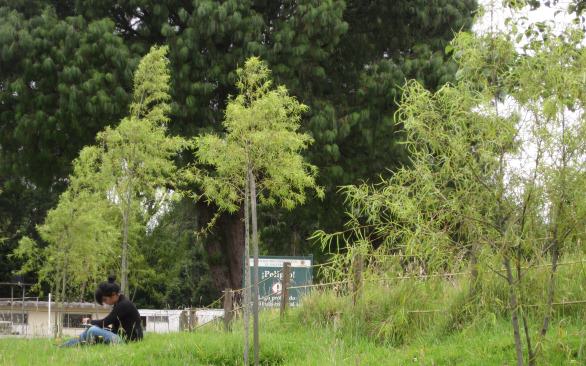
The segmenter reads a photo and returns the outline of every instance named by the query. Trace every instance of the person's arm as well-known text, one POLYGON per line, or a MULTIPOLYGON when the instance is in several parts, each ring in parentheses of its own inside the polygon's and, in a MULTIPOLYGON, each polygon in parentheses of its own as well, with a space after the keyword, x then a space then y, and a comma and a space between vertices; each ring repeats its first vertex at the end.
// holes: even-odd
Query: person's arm
POLYGON ((104 328, 110 325, 114 325, 117 321, 125 316, 128 311, 125 306, 115 306, 112 310, 105 318, 96 320, 91 320, 91 324, 99 327, 104 328))

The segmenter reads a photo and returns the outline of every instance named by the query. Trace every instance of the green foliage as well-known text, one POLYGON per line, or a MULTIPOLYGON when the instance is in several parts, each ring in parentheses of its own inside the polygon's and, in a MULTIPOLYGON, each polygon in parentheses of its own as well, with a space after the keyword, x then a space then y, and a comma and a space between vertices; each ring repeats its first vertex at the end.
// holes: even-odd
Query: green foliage
MULTIPOLYGON (((403 271, 409 273, 415 270, 426 273, 444 270, 458 270, 468 266, 477 273, 479 255, 488 255, 490 264, 503 263, 507 272, 500 276, 505 279, 519 365, 524 362, 519 322, 523 321, 530 366, 541 349, 541 339, 533 350, 524 305, 536 290, 522 280, 527 275, 525 268, 545 258, 551 259, 543 321, 540 338, 546 334, 557 286, 556 276, 558 260, 563 253, 580 246, 584 208, 581 189, 586 178, 584 132, 584 32, 570 25, 559 34, 543 23, 531 24, 526 31, 520 31, 516 19, 508 20, 508 33, 490 33, 483 35, 459 34, 452 44, 455 60, 459 63, 458 82, 430 93, 417 81, 407 82, 397 116, 405 128, 407 148, 410 154, 410 165, 397 170, 392 177, 375 186, 367 184, 345 187, 349 219, 346 231, 330 234, 320 231, 314 235, 326 247, 341 243, 350 246, 349 250, 337 254, 335 275, 343 275, 343 267, 358 253, 366 254, 371 266, 391 269, 388 262, 379 260, 377 256, 397 256, 403 271), (513 40, 526 42, 524 46, 515 47, 513 40)), ((478 291, 477 274, 472 277, 470 297, 478 291)))
POLYGON ((410 165, 397 170, 393 176, 377 185, 348 186, 343 188, 348 204, 348 230, 333 236, 319 231, 315 238, 321 238, 324 245, 345 242, 359 246, 366 240, 368 251, 408 254, 421 261, 426 270, 458 266, 457 259, 465 257, 475 246, 486 245, 505 257, 511 255, 512 248, 519 244, 527 261, 541 254, 543 240, 552 240, 555 231, 567 233, 562 240, 569 243, 579 232, 576 214, 582 212, 583 200, 576 198, 570 202, 566 198, 580 193, 577 188, 585 177, 583 162, 584 151, 583 74, 584 50, 579 44, 584 32, 569 28, 561 36, 532 37, 525 51, 518 55, 506 34, 478 36, 463 33, 454 40, 454 54, 460 65, 459 82, 453 85, 447 84, 434 93, 426 90, 420 83, 413 81, 406 84, 401 105, 397 115, 405 128, 407 148, 410 154, 410 165), (523 169, 514 169, 516 159, 525 159, 523 169), (524 149, 535 149, 530 156, 524 149), (560 219, 571 211, 573 216, 560 219), (542 218, 546 211, 549 220, 542 218))
POLYGON ((14 257, 8 257, 23 236, 28 236, 42 247, 46 245, 39 236, 36 227, 42 224, 48 211, 56 207, 60 195, 66 188, 67 177, 72 173, 72 160, 77 157, 83 146, 93 143, 96 133, 108 123, 119 119, 127 108, 132 75, 137 59, 128 49, 115 31, 115 23, 109 19, 88 20, 77 14, 64 2, 39 1, 0 1, 0 119, 0 184, 3 188, 0 198, 0 215, 6 223, 7 240, 0 249, 0 256, 4 264, 0 270, 0 277, 6 280, 11 278, 11 272, 18 270, 22 262, 14 257))
MULTIPOLYGON (((228 0, 220 3, 210 0, 190 2, 139 0, 106 2, 90 0, 70 2, 41 0, 29 1, 16 0, 0 3, 0 100, 2 104, 0 137, 2 177, 14 187, 2 192, 2 207, 10 218, 10 247, 24 234, 34 235, 34 228, 65 188, 62 182, 71 170, 71 161, 83 146, 93 143, 96 133, 123 116, 131 102, 132 73, 141 57, 155 44, 168 46, 172 78, 171 131, 189 137, 205 132, 220 131, 228 96, 235 93, 236 68, 252 55, 259 55, 271 66, 275 80, 311 107, 302 122, 303 129, 317 141, 305 154, 320 170, 319 184, 330 193, 337 191, 337 186, 375 178, 406 159, 397 142, 401 137, 391 117, 405 78, 416 77, 432 88, 453 77, 456 65, 444 56, 443 48, 457 30, 469 28, 476 2, 467 0, 372 2, 330 0, 276 1, 228 0), (28 202, 17 211, 10 209, 12 202, 28 202)), ((291 245, 304 252, 313 250, 304 239, 317 228, 340 229, 342 222, 343 204, 336 195, 330 194, 324 201, 309 199, 305 207, 289 212, 282 210, 266 211, 264 243, 271 252, 289 253, 291 245)))
POLYGON ((319 196, 323 195, 322 189, 315 185, 316 168, 305 162, 299 153, 308 147, 312 140, 309 135, 298 132, 300 126, 301 114, 308 108, 289 95, 284 85, 273 88, 268 67, 259 58, 250 58, 238 72, 239 79, 237 83, 240 93, 228 103, 224 125, 227 132, 225 139, 215 135, 206 135, 195 139, 196 153, 197 158, 201 163, 215 168, 215 174, 209 175, 200 170, 195 170, 191 173, 202 186, 205 198, 225 209, 232 211, 237 210, 244 198, 247 176, 249 169, 257 180, 258 191, 261 202, 271 206, 277 204, 290 209, 305 202, 305 189, 314 188, 319 196))
MULTIPOLYGON (((280 205, 288 209, 305 202, 305 189, 314 189, 319 197, 323 197, 323 190, 314 183, 317 170, 314 166, 306 162, 300 154, 312 141, 311 136, 299 132, 301 114, 308 108, 289 95, 284 85, 273 88, 268 66, 255 56, 246 61, 243 68, 237 70, 239 94, 228 103, 224 125, 227 131, 225 139, 211 134, 195 139, 197 161, 215 168, 214 176, 196 168, 187 171, 187 177, 200 185, 208 201, 214 203, 224 210, 235 211, 244 205, 245 227, 244 264, 245 288, 250 289, 249 262, 249 239, 252 244, 255 267, 252 294, 254 313, 254 350, 255 365, 258 365, 258 301, 258 257, 259 253, 257 201, 269 205, 280 205)), ((251 298, 246 290, 244 296, 245 331, 248 336, 248 306, 251 298)), ((248 362, 248 354, 244 353, 244 362, 248 362)), ((248 337, 244 345, 248 348, 248 337)))
MULTIPOLYGON (((481 260, 475 295, 470 297, 470 273, 447 274, 428 278, 401 276, 402 270, 397 264, 394 271, 376 272, 372 270, 366 274, 362 291, 355 306, 351 294, 343 284, 334 289, 314 292, 305 299, 297 317, 298 321, 310 327, 336 327, 339 333, 358 339, 367 338, 379 344, 398 347, 413 343, 430 332, 436 338, 443 338, 472 329, 491 329, 497 323, 509 318, 509 286, 490 269, 500 264, 496 261, 490 262, 481 260)), ((562 324, 570 319, 580 319, 583 315, 583 304, 571 304, 575 300, 581 299, 586 280, 583 276, 585 269, 580 256, 567 256, 562 262, 571 264, 560 266, 557 280, 560 297, 558 303, 569 302, 569 304, 555 306, 554 318, 562 324)), ((522 281, 525 289, 526 315, 536 324, 546 305, 544 301, 548 290, 549 267, 544 263, 525 272, 522 281)))
POLYGON ((101 191, 95 189, 96 175, 92 174, 98 157, 94 148, 83 149, 79 158, 74 161, 74 172, 70 177, 70 186, 60 197, 57 207, 49 211, 43 224, 37 227, 41 239, 49 244, 42 248, 32 239, 26 236, 21 239, 12 256, 25 260, 20 273, 27 273, 38 270, 38 284, 48 284, 54 293, 58 301, 81 299, 104 277, 104 268, 111 268, 118 252, 115 245, 120 237, 120 233, 116 228, 116 214, 101 191))
MULTIPOLYGON (((38 229, 42 239, 51 244, 44 250, 39 277, 40 281, 48 281, 52 288, 61 288, 64 294, 70 280, 73 288, 79 288, 79 284, 95 283, 99 277, 103 278, 107 269, 113 270, 113 259, 121 255, 122 289, 128 295, 128 256, 134 253, 129 247, 129 242, 144 234, 149 212, 157 213, 168 198, 167 190, 171 177, 175 172, 174 157, 185 144, 182 138, 166 136, 167 114, 169 110, 169 75, 167 67, 166 48, 153 47, 152 51, 141 60, 136 75, 131 115, 114 128, 108 127, 97 135, 98 146, 88 146, 82 150, 70 178, 68 190, 61 196, 57 208, 49 212, 43 226, 38 229), (121 252, 113 244, 122 238, 121 252), (113 207, 118 208, 117 213, 112 211, 113 207)), ((36 247, 31 245, 31 239, 25 237, 16 251, 17 257, 29 256, 31 260, 39 261, 36 247)), ((24 272, 35 268, 28 261, 23 268, 24 272)), ((88 289, 81 287, 82 292, 88 289)))
POLYGON ((414 78, 433 90, 454 79, 457 66, 443 51, 457 31, 470 28, 476 1, 396 1, 392 3, 381 1, 368 2, 348 1, 342 17, 349 27, 341 37, 336 51, 328 58, 324 67, 328 79, 313 91, 301 84, 299 89, 290 82, 292 92, 301 97, 310 107, 307 127, 316 141, 309 151, 309 159, 321 170, 318 182, 327 192, 324 201, 312 200, 290 213, 266 212, 264 221, 270 224, 263 233, 263 241, 280 253, 295 251, 306 253, 311 249, 318 258, 324 253, 316 247, 310 248, 306 239, 316 230, 336 231, 343 229, 344 199, 337 194, 339 186, 378 181, 380 176, 389 177, 395 169, 407 162, 408 155, 401 143, 404 138, 401 125, 393 117, 402 93, 402 86, 406 79, 414 78))
POLYGON ((173 159, 177 153, 185 147, 185 141, 179 137, 171 137, 167 135, 167 127, 170 97, 169 92, 169 73, 166 47, 154 47, 141 61, 135 74, 135 88, 130 109, 130 117, 124 118, 116 128, 108 127, 96 136, 101 149, 101 163, 98 169, 100 176, 107 182, 103 194, 108 195, 112 203, 119 208, 122 219, 121 227, 122 239, 121 287, 123 292, 128 293, 128 231, 133 220, 150 212, 144 207, 153 207, 155 213, 160 209, 160 205, 167 199, 167 191, 176 169, 173 159))
MULTIPOLYGON (((53 8, 42 6, 36 14, 24 15, 4 2, 0 6, 0 79, 0 123, 3 127, 0 133, 2 175, 8 177, 24 177, 41 186, 48 186, 70 174, 71 162, 78 154, 82 146, 92 143, 95 135, 105 124, 121 117, 129 101, 128 91, 135 61, 120 37, 115 34, 115 25, 110 19, 102 19, 90 22, 80 16, 60 18, 53 8)), ((29 4, 30 8, 23 7, 22 11, 30 11, 35 8, 29 4)))
POLYGON ((104 175, 114 184, 112 193, 126 204, 127 194, 133 196, 135 192, 139 192, 146 197, 152 197, 156 189, 162 187, 173 173, 175 169, 172 159, 179 150, 185 146, 181 138, 167 136, 166 131, 170 106, 168 61, 166 57, 167 49, 164 47, 154 48, 142 59, 135 75, 135 88, 130 109, 130 116, 122 120, 116 128, 108 127, 97 135, 97 140, 103 149, 102 163, 101 168, 104 175))
POLYGON ((185 198, 171 205, 167 214, 159 218, 157 226, 137 243, 135 249, 144 259, 144 265, 135 264, 133 268, 137 278, 131 282, 138 287, 135 297, 135 303, 142 308, 178 308, 188 306, 207 306, 222 295, 214 288, 207 257, 202 240, 198 239, 195 233, 198 229, 197 223, 194 219, 196 209, 190 199, 185 198))

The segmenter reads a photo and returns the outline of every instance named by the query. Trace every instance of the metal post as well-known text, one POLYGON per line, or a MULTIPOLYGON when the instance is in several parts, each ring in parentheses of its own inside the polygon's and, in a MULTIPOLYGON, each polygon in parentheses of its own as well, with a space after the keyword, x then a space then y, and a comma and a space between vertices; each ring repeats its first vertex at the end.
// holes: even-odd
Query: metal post
POLYGON ((25 323, 24 319, 25 307, 25 288, 24 284, 21 284, 22 290, 22 301, 21 320, 21 329, 25 334, 25 323))
POLYGON ((232 289, 228 288, 224 290, 224 328, 226 332, 232 331, 231 330, 231 323, 233 316, 233 293, 232 289))
POLYGON ((353 269, 353 304, 356 305, 358 299, 359 299, 362 286, 363 263, 362 254, 358 254, 354 256, 353 269))
POLYGON ((50 338, 52 333, 51 330, 51 298, 52 296, 50 292, 48 295, 48 334, 50 338))
POLYGON ((290 282, 291 262, 284 262, 282 271, 281 292, 281 298, 280 311, 281 321, 284 317, 288 306, 289 301, 289 297, 288 290, 290 282))
MULTIPOLYGON (((13 307, 14 301, 13 286, 12 284, 10 285, 11 291, 11 302, 10 300, 11 306, 11 313, 10 311, 11 316, 10 319, 11 323, 11 327, 15 324, 14 323, 14 305, 13 307)), ((12 327, 11 329, 11 333, 12 331, 12 327)))

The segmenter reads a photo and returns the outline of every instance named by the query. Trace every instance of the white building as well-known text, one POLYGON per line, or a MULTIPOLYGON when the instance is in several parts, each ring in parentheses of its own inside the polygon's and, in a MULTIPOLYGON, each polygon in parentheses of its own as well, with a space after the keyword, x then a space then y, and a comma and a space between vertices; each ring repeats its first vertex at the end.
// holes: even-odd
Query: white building
POLYGON ((139 309, 140 314, 144 331, 147 332, 161 333, 176 332, 186 329, 185 322, 182 318, 182 315, 186 310, 175 310, 139 309))
POLYGON ((2 333, 6 334, 26 336, 50 336, 58 315, 63 318, 63 334, 72 336, 78 334, 84 329, 81 325, 82 319, 88 317, 95 319, 105 317, 110 311, 110 307, 106 306, 101 306, 93 303, 71 302, 63 304, 63 309, 57 308, 57 304, 52 301, 50 311, 49 310, 49 302, 45 301, 23 301, 0 301, 0 321, 3 321, 2 333))
MULTIPOLYGON (((80 334, 84 329, 82 322, 82 318, 102 319, 112 310, 110 306, 101 306, 94 303, 72 302, 63 304, 63 312, 55 302, 51 302, 49 312, 49 303, 45 301, 24 301, 24 307, 22 301, 0 301, 0 335, 14 335, 32 337, 52 336, 50 330, 54 328, 57 317, 63 317, 63 335, 74 336, 80 334)), ((208 322, 224 315, 223 309, 186 309, 182 310, 148 309, 139 309, 144 332, 163 333, 194 330, 197 326, 208 322)))

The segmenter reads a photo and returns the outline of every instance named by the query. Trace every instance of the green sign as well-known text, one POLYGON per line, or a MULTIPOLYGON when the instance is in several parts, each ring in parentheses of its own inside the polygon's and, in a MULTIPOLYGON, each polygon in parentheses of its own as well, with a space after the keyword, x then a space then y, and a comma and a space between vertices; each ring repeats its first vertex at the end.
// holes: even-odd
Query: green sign
MULTIPOLYGON (((294 287, 312 285, 312 257, 286 257, 264 256, 259 258, 259 307, 280 307, 281 302, 282 276, 283 263, 290 262, 291 274, 289 283, 289 287, 294 287)), ((309 288, 289 288, 289 306, 298 306, 302 297, 309 292, 309 288)), ((250 262, 251 284, 254 280, 254 261, 251 257, 250 262)))

